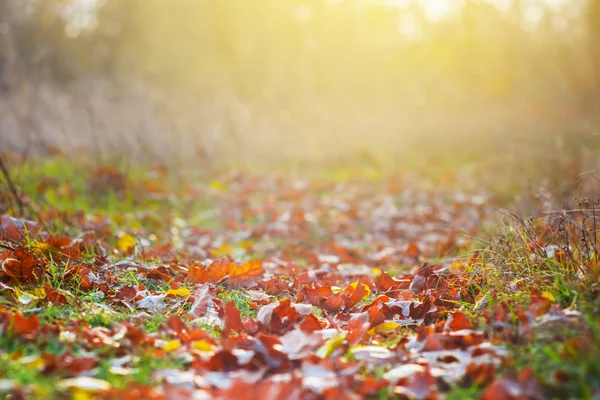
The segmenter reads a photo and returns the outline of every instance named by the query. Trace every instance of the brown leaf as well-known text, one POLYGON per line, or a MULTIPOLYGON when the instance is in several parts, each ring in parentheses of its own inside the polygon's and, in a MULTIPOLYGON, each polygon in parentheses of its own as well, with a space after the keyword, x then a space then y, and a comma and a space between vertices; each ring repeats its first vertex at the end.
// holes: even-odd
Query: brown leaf
POLYGON ((68 304, 68 300, 66 296, 61 293, 60 293, 53 288, 48 284, 45 284, 44 289, 46 296, 46 298, 56 305, 63 305, 68 304))
POLYGON ((5 241, 14 242, 19 242, 28 237, 34 237, 40 230, 40 225, 36 222, 15 218, 7 214, 0 216, 0 239, 5 241))
POLYGON ((23 247, 18 247, 13 251, 7 250, 0 254, 0 260, 2 260, 2 269, 0 272, 0 277, 4 278, 6 281, 19 284, 32 284, 36 283, 42 278, 46 271, 45 266, 36 255, 33 254, 23 247))
POLYGON ((135 287, 126 285, 121 287, 117 293, 116 297, 121 300, 126 301, 130 301, 134 300, 137 294, 137 290, 135 287))
POLYGON ((98 361, 96 357, 89 357, 75 356, 69 353, 58 355, 48 353, 41 355, 44 362, 43 374, 50 374, 58 372, 64 373, 66 372, 70 374, 76 375, 82 372, 91 370, 95 367, 98 361))

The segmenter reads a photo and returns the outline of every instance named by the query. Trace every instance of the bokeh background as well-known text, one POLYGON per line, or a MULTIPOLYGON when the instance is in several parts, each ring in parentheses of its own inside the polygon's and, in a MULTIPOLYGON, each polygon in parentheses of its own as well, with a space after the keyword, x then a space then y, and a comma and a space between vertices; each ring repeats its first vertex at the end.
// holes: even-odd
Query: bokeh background
POLYGON ((397 160, 418 153, 438 154, 468 148, 472 152, 488 151, 489 157, 532 145, 531 138, 563 143, 571 139, 595 141, 600 113, 600 0, 68 0, 0 0, 0 147, 12 151, 78 153, 89 150, 100 162, 147 161, 173 165, 193 165, 201 162, 275 165, 292 161, 342 163, 360 159, 375 163, 385 159, 397 160))

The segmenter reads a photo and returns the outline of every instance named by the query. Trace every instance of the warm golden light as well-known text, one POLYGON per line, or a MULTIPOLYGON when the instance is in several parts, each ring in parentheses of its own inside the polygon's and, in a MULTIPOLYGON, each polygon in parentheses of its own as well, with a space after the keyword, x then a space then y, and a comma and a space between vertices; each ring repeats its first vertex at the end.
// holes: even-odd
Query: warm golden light
MULTIPOLYGON (((175 137, 150 141, 163 151, 165 142, 181 155, 202 147, 204 153, 259 157, 323 157, 364 148, 390 152, 402 147, 412 138, 501 134, 506 131, 531 134, 551 131, 558 126, 576 129, 591 118, 598 103, 598 52, 593 44, 598 38, 594 2, 555 0, 279 0, 248 1, 84 0, 63 2, 56 9, 41 1, 31 0, 21 4, 23 17, 36 19, 30 38, 46 57, 34 62, 48 62, 48 71, 68 77, 69 82, 88 82, 79 77, 94 75, 96 99, 86 108, 111 115, 121 127, 135 124, 145 137, 175 137), (116 95, 130 106, 119 106, 109 97, 116 95), (122 109, 136 109, 133 124, 131 111, 123 114, 122 109)), ((47 87, 47 94, 71 91, 62 86, 47 87)), ((13 36, 24 27, 14 26, 13 36)))

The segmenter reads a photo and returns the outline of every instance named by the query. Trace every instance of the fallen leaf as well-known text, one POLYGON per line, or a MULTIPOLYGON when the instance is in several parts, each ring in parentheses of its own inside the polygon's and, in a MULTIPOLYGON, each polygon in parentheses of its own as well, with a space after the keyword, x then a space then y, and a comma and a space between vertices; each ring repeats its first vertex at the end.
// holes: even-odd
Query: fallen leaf
POLYGON ((213 351, 214 349, 214 345, 204 340, 199 340, 191 343, 190 347, 193 349, 200 351, 206 352, 213 351))
POLYGON ((151 313, 161 313, 165 311, 167 307, 164 301, 166 294, 161 294, 155 295, 148 296, 136 302, 136 307, 144 309, 151 313))
POLYGON ((171 289, 164 292, 166 295, 183 296, 189 296, 191 292, 190 291, 189 289, 185 288, 180 288, 176 289, 171 289))
POLYGON ((12 315, 11 330, 13 334, 22 336, 28 338, 32 338, 36 334, 40 327, 40 323, 39 319, 36 315, 32 315, 28 317, 23 316, 20 312, 12 315))
POLYGON ((373 335, 383 333, 388 333, 397 330, 397 329, 400 325, 400 324, 394 321, 388 321, 380 324, 371 329, 367 332, 369 335, 373 335))
POLYGON ((337 331, 334 335, 327 340, 315 353, 318 356, 322 358, 328 358, 344 341, 348 333, 347 331, 337 331))
POLYGON ((181 347, 182 343, 178 340, 171 340, 162 345, 162 347, 165 351, 170 352, 174 351, 181 347))
POLYGON ((91 377, 80 376, 74 378, 64 379, 58 382, 59 387, 67 388, 73 390, 81 390, 85 392, 92 393, 100 393, 111 389, 110 383, 104 380, 98 379, 91 377))
POLYGON ((225 306, 223 313, 221 317, 224 322, 224 328, 222 334, 225 337, 229 336, 230 333, 235 331, 239 332, 244 330, 245 327, 241 319, 240 312, 237 308, 233 302, 227 302, 225 306))
POLYGON ((549 292, 545 291, 541 293, 542 297, 543 297, 551 301, 551 302, 555 302, 556 300, 553 294, 549 292))
POLYGON ((212 296, 210 293, 210 286, 207 284, 199 284, 194 293, 194 302, 191 307, 190 314, 199 317, 205 314, 212 305, 212 296))
POLYGON ((393 383, 397 382, 398 380, 412 376, 417 373, 421 373, 426 371, 426 368, 424 366, 417 364, 406 364, 395 367, 383 374, 383 378, 393 383))
POLYGON ((136 245, 136 239, 134 236, 127 234, 123 234, 118 238, 116 246, 119 250, 124 252, 128 252, 132 250, 136 245))

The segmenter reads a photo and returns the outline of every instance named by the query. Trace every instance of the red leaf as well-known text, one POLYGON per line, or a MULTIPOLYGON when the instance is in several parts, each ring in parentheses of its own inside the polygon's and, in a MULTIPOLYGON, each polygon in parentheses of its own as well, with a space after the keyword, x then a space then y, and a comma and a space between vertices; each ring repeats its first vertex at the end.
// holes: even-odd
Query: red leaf
POLYGON ((172 332, 182 339, 187 337, 188 332, 188 328, 178 316, 172 315, 166 320, 165 324, 172 332))
POLYGON ((209 307, 212 302, 213 297, 210 292, 210 286, 207 284, 200 284, 194 292, 194 302, 190 310, 190 314, 198 317, 204 315, 208 311, 209 307))
POLYGON ((384 379, 378 379, 370 376, 366 376, 363 381, 357 381, 355 389, 360 396, 365 397, 377 397, 377 394, 383 389, 389 386, 389 382, 384 379))
POLYGON ((7 214, 0 216, 0 239, 6 241, 15 242, 19 242, 26 237, 33 237, 39 232, 40 228, 37 222, 15 218, 7 214))
POLYGON ((354 316, 349 322, 345 329, 350 332, 348 333, 347 340, 350 345, 354 345, 360 342, 366 333, 370 328, 369 314, 365 312, 354 316))
POLYGON ((280 295, 285 291, 289 290, 289 286, 287 282, 282 279, 278 277, 275 277, 263 283, 263 288, 266 293, 273 295, 280 295))
MULTIPOLYGON (((394 292, 398 292, 409 287, 411 280, 405 278, 398 280, 391 278, 386 272, 382 272, 375 280, 375 285, 377 289, 381 292, 385 293, 394 292)), ((393 295, 394 298, 397 294, 397 293, 393 295)))
POLYGON ((209 360, 207 364, 207 368, 212 371, 227 372, 232 371, 239 368, 238 358, 228 350, 221 350, 213 355, 209 360))
POLYGON ((344 292, 348 291, 350 294, 347 298, 346 304, 346 308, 350 308, 357 304, 366 294, 366 286, 362 282, 358 281, 356 287, 349 285, 344 292))
POLYGON ((235 306, 234 302, 227 302, 222 313, 222 318, 224 321, 224 327, 222 335, 225 337, 229 336, 230 333, 234 331, 244 331, 245 327, 241 319, 240 312, 235 306))
POLYGON ((345 309, 346 309, 346 301, 342 293, 337 293, 326 298, 322 298, 325 300, 322 306, 323 309, 329 312, 333 313, 337 313, 345 309))
POLYGON ((388 290, 398 288, 401 284, 401 282, 394 280, 390 275, 383 271, 375 280, 375 284, 377 288, 380 292, 387 292, 388 290))
POLYGON ((408 257, 417 258, 420 256, 421 252, 420 248, 415 244, 414 243, 410 243, 406 251, 406 256, 408 257))
POLYGON ((95 367, 97 363, 97 357, 89 357, 75 356, 69 353, 66 353, 59 356, 48 353, 41 355, 44 362, 43 374, 50 374, 58 372, 73 374, 77 375, 85 371, 89 371, 95 367))
POLYGON ((425 285, 426 281, 429 276, 433 272, 433 268, 430 264, 426 264, 419 268, 419 269, 416 273, 413 280, 408 289, 414 293, 417 293, 421 291, 425 285))
POLYGON ((427 369, 426 371, 416 373, 408 378, 401 379, 394 388, 394 393, 412 398, 420 399, 431 398, 437 398, 433 396, 436 389, 436 383, 435 379, 427 369))
POLYGON ((502 378, 495 381, 486 388, 480 399, 485 400, 498 400, 502 399, 513 400, 527 399, 536 400, 541 400, 545 399, 542 390, 534 376, 531 367, 527 367, 521 371, 518 379, 507 377, 502 378))
POLYGON ((423 352, 434 351, 439 351, 444 350, 444 347, 441 340, 439 335, 433 334, 432 335, 428 335, 425 339, 425 341, 424 345, 422 349, 423 352))
POLYGON ((20 335, 27 338, 33 338, 39 329, 40 327, 40 322, 38 317, 34 315, 26 317, 19 313, 13 314, 11 327, 12 333, 16 335, 20 335))
POLYGON ((310 313, 299 325, 300 329, 304 332, 312 332, 314 331, 323 329, 325 327, 325 323, 321 322, 315 315, 311 314, 310 313))
POLYGON ((288 381, 278 380, 263 380, 256 382, 249 382, 241 377, 234 380, 229 387, 221 392, 220 395, 215 397, 226 399, 291 399, 302 398, 301 393, 302 387, 300 382, 292 380, 288 381))
POLYGON ((325 301, 333 295, 331 288, 327 286, 325 286, 314 288, 308 286, 304 286, 298 293, 298 302, 308 300, 308 302, 314 306, 321 307, 325 301))
POLYGON ((471 325, 464 313, 460 311, 455 311, 446 322, 446 328, 450 330, 455 331, 465 329, 471 329, 471 325))
POLYGON ((25 284, 33 284, 38 282, 46 272, 45 265, 33 254, 26 249, 18 246, 14 251, 7 250, 0 254, 0 260, 2 260, 2 269, 0 272, 0 276, 10 282, 25 284))
POLYGON ((44 289, 46 296, 46 298, 56 305, 64 305, 68 303, 68 300, 65 295, 62 294, 57 291, 48 284, 45 284, 44 289))
POLYGON ((130 301, 134 300, 137 294, 137 290, 135 287, 129 286, 124 286, 119 289, 119 290, 116 296, 118 298, 125 301, 130 301))

